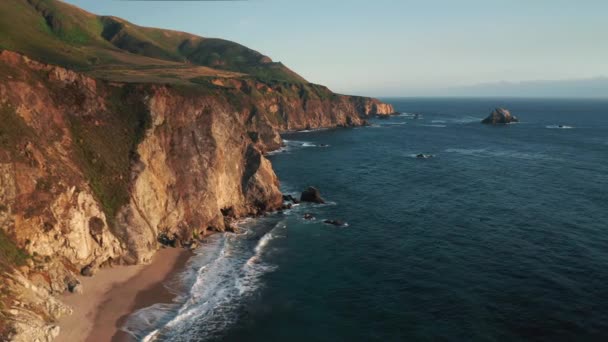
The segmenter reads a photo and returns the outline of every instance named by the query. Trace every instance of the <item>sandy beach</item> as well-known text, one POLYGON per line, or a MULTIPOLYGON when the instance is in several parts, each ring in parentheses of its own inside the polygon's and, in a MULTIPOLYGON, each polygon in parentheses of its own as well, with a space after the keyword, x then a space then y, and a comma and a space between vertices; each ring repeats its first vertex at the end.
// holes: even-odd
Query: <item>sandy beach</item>
POLYGON ((93 277, 81 277, 81 282, 85 291, 81 294, 66 294, 61 299, 73 308, 73 314, 62 318, 59 322, 61 331, 57 341, 85 341, 90 342, 129 341, 129 336, 118 330, 129 314, 139 309, 158 303, 170 303, 174 296, 162 285, 178 271, 184 267, 192 253, 188 250, 176 248, 166 248, 158 251, 149 265, 121 266, 101 270, 93 277))

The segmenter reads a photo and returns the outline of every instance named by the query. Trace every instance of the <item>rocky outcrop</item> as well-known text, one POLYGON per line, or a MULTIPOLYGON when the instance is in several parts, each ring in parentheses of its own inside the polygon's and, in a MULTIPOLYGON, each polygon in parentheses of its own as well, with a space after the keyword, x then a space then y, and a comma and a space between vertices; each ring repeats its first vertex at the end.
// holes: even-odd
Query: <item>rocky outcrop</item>
POLYGON ((306 202, 317 203, 321 204, 325 203, 324 199, 320 196, 320 191, 314 187, 310 186, 306 190, 302 192, 300 200, 302 202, 306 202))
POLYGON ((512 115, 509 110, 502 108, 496 108, 489 116, 482 121, 483 124, 506 124, 519 121, 518 118, 512 115))
POLYGON ((215 79, 208 83, 218 88, 233 102, 238 103, 238 107, 248 119, 251 138, 259 149, 265 152, 280 148, 281 144, 280 132, 301 130, 325 127, 340 127, 361 126, 366 124, 365 119, 378 115, 390 115, 395 113, 392 105, 383 103, 376 99, 363 97, 340 95, 331 92, 327 87, 314 84, 274 82, 265 83, 250 79, 215 79))
POLYGON ((328 219, 323 221, 326 224, 335 226, 340 227, 346 226, 347 224, 346 222, 339 220, 334 220, 328 219))
POLYGON ((12 269, 0 269, 4 281, 2 292, 19 299, 17 304, 8 301, 2 310, 20 340, 49 340, 57 333, 57 317, 70 312, 53 297, 65 291, 81 291, 75 276, 79 274, 94 275, 97 269, 116 264, 146 263, 164 240, 179 245, 189 245, 208 230, 225 231, 233 219, 279 209, 284 205, 278 179, 264 153, 281 147, 280 132, 297 129, 363 125, 367 116, 393 112, 392 108, 374 99, 336 95, 324 87, 311 84, 265 83, 251 79, 216 79, 213 83, 188 86, 116 83, 98 80, 60 67, 38 63, 16 53, 1 51, 0 59, 0 232, 31 257, 26 265, 13 265, 12 269))

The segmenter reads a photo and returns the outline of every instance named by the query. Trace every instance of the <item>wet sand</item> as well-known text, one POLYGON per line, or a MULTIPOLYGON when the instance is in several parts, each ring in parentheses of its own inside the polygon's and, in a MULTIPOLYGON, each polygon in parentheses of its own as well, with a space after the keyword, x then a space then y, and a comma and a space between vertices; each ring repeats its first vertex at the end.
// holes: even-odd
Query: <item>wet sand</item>
POLYGON ((63 296, 62 300, 74 309, 73 315, 64 317, 59 321, 61 331, 57 341, 85 341, 89 342, 130 341, 129 335, 119 330, 129 314, 139 309, 158 303, 171 303, 174 296, 162 285, 185 266, 192 253, 186 249, 166 248, 158 251, 149 265, 123 266, 100 270, 94 277, 84 277, 80 279, 84 290, 84 294, 68 294, 63 296))

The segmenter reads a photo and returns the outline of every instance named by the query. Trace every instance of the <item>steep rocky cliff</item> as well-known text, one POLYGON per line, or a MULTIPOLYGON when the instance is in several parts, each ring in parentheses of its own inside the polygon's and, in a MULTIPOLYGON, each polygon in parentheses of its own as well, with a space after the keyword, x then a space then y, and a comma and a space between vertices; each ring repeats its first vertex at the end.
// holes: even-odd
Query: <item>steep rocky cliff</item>
POLYGON ((98 79, 60 67, 41 63, 7 50, 0 53, 0 255, 0 272, 3 280, 0 291, 0 337, 12 334, 15 340, 28 341, 50 339, 57 334, 56 319, 71 311, 52 296, 77 287, 76 274, 93 274, 99 267, 147 262, 159 247, 159 238, 190 244, 208 229, 220 231, 228 230, 233 219, 279 209, 282 204, 279 183, 270 163, 262 154, 281 146, 280 132, 308 128, 364 125, 366 116, 392 114, 392 107, 370 98, 336 95, 323 86, 297 82, 267 81, 251 78, 201 78, 192 84, 124 83, 98 79))

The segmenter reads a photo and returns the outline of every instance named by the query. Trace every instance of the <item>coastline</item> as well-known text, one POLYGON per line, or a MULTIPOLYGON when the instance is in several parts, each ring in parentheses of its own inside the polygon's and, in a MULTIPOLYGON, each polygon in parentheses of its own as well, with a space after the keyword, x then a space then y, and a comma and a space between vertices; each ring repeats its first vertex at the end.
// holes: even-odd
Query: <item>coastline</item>
POLYGON ((150 264, 144 265, 120 266, 101 270, 93 277, 80 279, 84 290, 83 294, 67 294, 60 297, 63 302, 73 308, 73 314, 61 318, 58 323, 61 329, 57 341, 130 341, 130 336, 119 329, 130 314, 139 309, 158 303, 171 303, 174 296, 164 287, 164 283, 184 268, 193 253, 187 249, 175 248, 163 248, 156 252, 150 264))

